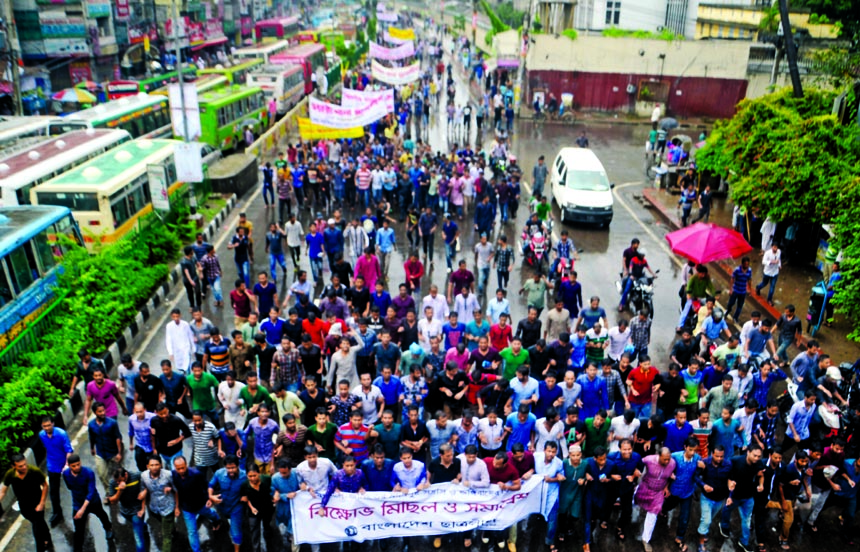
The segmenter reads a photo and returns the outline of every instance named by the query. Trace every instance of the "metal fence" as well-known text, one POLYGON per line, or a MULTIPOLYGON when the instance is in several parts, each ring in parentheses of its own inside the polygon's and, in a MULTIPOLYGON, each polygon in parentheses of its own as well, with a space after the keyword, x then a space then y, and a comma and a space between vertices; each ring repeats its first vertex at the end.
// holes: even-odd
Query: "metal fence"
POLYGON ((17 364, 18 360, 23 353, 39 349, 41 345, 41 339, 47 331, 55 326, 54 320, 59 313, 62 301, 68 294, 70 290, 62 290, 35 319, 28 323, 18 336, 0 351, 0 370, 5 371, 17 364))

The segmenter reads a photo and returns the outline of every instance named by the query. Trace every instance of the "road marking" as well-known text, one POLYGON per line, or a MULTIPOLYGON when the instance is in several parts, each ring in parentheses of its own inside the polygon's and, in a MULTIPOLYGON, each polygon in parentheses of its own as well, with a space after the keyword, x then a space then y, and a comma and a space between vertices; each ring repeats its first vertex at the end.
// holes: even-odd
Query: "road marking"
POLYGON ((0 540, 0 550, 6 550, 9 544, 14 537, 18 530, 20 530, 23 523, 23 517, 19 514, 15 521, 4 536, 2 540, 0 540))
POLYGON ((521 182, 521 187, 525 188, 529 195, 531 196, 532 194, 532 189, 530 185, 526 182, 525 181, 521 182))
MULTIPOLYGON (((132 355, 136 358, 141 351, 145 351, 148 347, 156 334, 158 329, 164 325, 170 315, 171 310, 181 301, 184 296, 182 293, 178 293, 176 297, 172 300, 156 324, 150 326, 151 329, 143 343, 137 349, 138 354, 132 355)), ((246 204, 246 208, 250 207, 252 203, 258 199, 262 193, 262 188, 258 187, 257 191, 249 198, 246 204)), ((222 236, 213 244, 216 250, 221 247, 227 238, 232 235, 228 232, 224 232, 222 236)), ((238 216, 238 201, 229 218, 231 219, 238 216)), ((220 229, 229 227, 225 220, 220 229)))
POLYGON ((638 215, 633 210, 622 198, 618 192, 622 189, 641 184, 641 182, 628 182, 616 186, 613 190, 613 195, 615 199, 630 215, 641 227, 650 238, 660 247, 679 268, 684 266, 685 263, 681 262, 673 251, 669 248, 664 239, 660 239, 638 215))

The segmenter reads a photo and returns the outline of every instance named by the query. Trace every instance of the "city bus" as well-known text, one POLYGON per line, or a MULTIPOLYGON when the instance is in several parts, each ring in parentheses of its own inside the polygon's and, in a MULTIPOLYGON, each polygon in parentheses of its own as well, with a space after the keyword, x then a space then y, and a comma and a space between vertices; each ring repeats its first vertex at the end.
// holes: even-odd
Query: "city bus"
POLYGON ((267 43, 286 40, 292 43, 296 34, 299 32, 299 19, 296 15, 291 17, 276 18, 257 21, 255 25, 255 36, 257 42, 267 43))
POLYGON ((305 93, 304 77, 302 68, 297 65, 266 65, 248 75, 248 86, 257 86, 263 89, 266 94, 267 100, 274 98, 277 105, 277 112, 279 116, 286 113, 301 101, 305 93))
POLYGON ((51 122, 57 119, 49 116, 0 116, 0 155, 7 155, 45 139, 49 136, 51 122))
POLYGON ((291 46, 287 40, 280 41, 242 48, 237 50, 232 53, 233 58, 240 62, 245 60, 262 59, 265 63, 269 63, 269 58, 273 55, 279 54, 287 50, 291 46))
MULTIPOLYGON (((108 82, 106 86, 106 92, 109 100, 113 100, 129 96, 133 96, 140 92, 150 93, 171 83, 178 82, 178 71, 174 71, 140 80, 120 80, 108 82)), ((193 80, 196 76, 198 68, 194 66, 188 66, 183 69, 183 76, 188 80, 193 80)))
POLYGON ((73 131, 39 143, 8 157, 0 160, 0 206, 30 205, 30 190, 35 186, 51 179, 131 139, 129 133, 123 130, 89 129, 73 131))
POLYGON ((215 68, 208 68, 200 71, 199 75, 212 75, 212 74, 225 76, 230 84, 238 85, 242 85, 246 83, 247 75, 250 71, 264 63, 263 59, 249 59, 229 67, 215 68))
POLYGON ((97 128, 120 129, 127 131, 133 138, 148 138, 169 137, 171 130, 171 120, 167 98, 160 95, 151 95, 144 93, 139 93, 135 96, 126 97, 71 114, 52 124, 51 133, 57 133, 54 128, 97 128))
POLYGON ((266 94, 261 87, 252 87, 235 86, 206 94, 198 97, 201 125, 201 136, 199 141, 225 151, 236 149, 242 150, 243 135, 246 127, 250 125, 256 137, 268 127, 267 101, 266 94))
MULTIPOLYGON (((270 60, 272 64, 287 64, 298 65, 302 67, 305 84, 305 95, 313 94, 314 86, 312 77, 319 67, 324 71, 328 70, 325 45, 313 43, 308 43, 292 47, 287 52, 274 56, 270 60)), ((336 83, 331 83, 332 87, 336 83)))
POLYGON ((318 43, 320 42, 319 37, 321 31, 315 30, 305 30, 307 31, 302 31, 296 35, 299 44, 318 43))
POLYGON ((35 187, 31 191, 31 203, 38 205, 55 205, 69 208, 81 226, 85 244, 91 251, 96 243, 112 243, 124 237, 136 227, 138 220, 153 211, 148 174, 148 165, 161 165, 166 167, 169 194, 173 195, 182 185, 177 179, 174 157, 174 149, 177 142, 173 140, 134 140, 125 143, 57 177, 35 187))
MULTIPOLYGON (((210 74, 208 75, 203 75, 196 79, 193 83, 197 89, 198 95, 211 91, 226 87, 229 84, 227 78, 222 75, 210 74)), ((154 91, 152 94, 161 96, 168 97, 168 87, 165 86, 154 91)))
POLYGON ((55 291, 60 261, 64 253, 64 246, 58 243, 58 235, 64 235, 78 243, 82 243, 80 233, 69 209, 63 206, 40 206, 0 207, 0 348, 3 367, 11 365, 19 353, 32 348, 32 343, 22 343, 23 335, 34 328, 40 316, 56 299, 55 291), (20 351, 11 349, 18 342, 20 351))

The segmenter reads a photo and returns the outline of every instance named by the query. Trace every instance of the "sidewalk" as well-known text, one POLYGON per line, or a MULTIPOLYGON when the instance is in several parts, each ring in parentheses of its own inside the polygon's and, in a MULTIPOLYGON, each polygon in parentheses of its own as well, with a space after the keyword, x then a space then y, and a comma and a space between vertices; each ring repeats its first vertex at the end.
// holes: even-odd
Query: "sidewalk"
MULTIPOLYGON (((747 322, 751 310, 759 310, 764 316, 776 321, 782 314, 785 305, 795 304, 797 314, 804 323, 804 331, 809 300, 809 291, 820 278, 820 272, 811 266, 799 266, 784 264, 779 276, 772 307, 766 303, 767 288, 762 288, 762 296, 757 296, 754 291, 747 298, 739 323, 747 322)), ((814 338, 820 342, 824 351, 832 357, 834 364, 845 362, 854 362, 860 355, 860 344, 847 339, 850 328, 841 315, 836 314, 833 328, 822 327, 814 338)), ((678 195, 650 187, 643 189, 643 196, 654 209, 657 215, 666 222, 673 231, 682 227, 677 209, 678 195)), ((726 292, 722 296, 723 302, 727 301, 732 270, 739 264, 739 260, 729 260, 709 264, 710 271, 715 278, 715 285, 726 292)), ((715 198, 709 221, 722 226, 731 227, 732 206, 728 199, 715 198)), ((756 244, 752 244, 754 250, 748 255, 752 261, 753 275, 753 286, 761 281, 761 269, 760 265, 761 253, 756 244)), ((797 351, 792 347, 789 352, 790 359, 797 351)))

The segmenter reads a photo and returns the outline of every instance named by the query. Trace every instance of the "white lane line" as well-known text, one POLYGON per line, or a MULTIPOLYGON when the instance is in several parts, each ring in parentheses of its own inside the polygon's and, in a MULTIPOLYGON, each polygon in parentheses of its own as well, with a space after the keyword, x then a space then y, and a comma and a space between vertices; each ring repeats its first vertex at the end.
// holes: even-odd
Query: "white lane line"
POLYGON ((2 540, 0 540, 0 550, 6 550, 9 544, 14 537, 17 532, 21 529, 23 522, 23 517, 19 514, 12 526, 9 529, 4 536, 2 540))
POLYGON ((620 204, 641 227, 645 232, 668 256, 679 268, 684 266, 684 263, 680 261, 675 253, 669 248, 664 239, 659 238, 649 227, 633 210, 621 196, 618 191, 635 185, 640 185, 640 182, 627 182, 614 187, 613 192, 616 202, 620 204))
MULTIPOLYGON (((137 350, 137 354, 132 356, 136 358, 144 351, 148 348, 153 339, 158 332, 157 330, 165 324, 171 312, 178 304, 184 296, 182 293, 178 293, 176 297, 172 300, 156 324, 150 326, 150 330, 145 340, 137 350)), ((246 209, 262 195, 262 188, 258 187, 256 192, 249 198, 245 206, 246 209)), ((213 244, 216 250, 221 247, 228 237, 232 235, 230 232, 224 232, 222 236, 213 244)), ((238 218, 238 204, 234 208, 229 218, 231 221, 234 217, 238 218)), ((222 230, 231 226, 225 221, 221 227, 222 230)))

